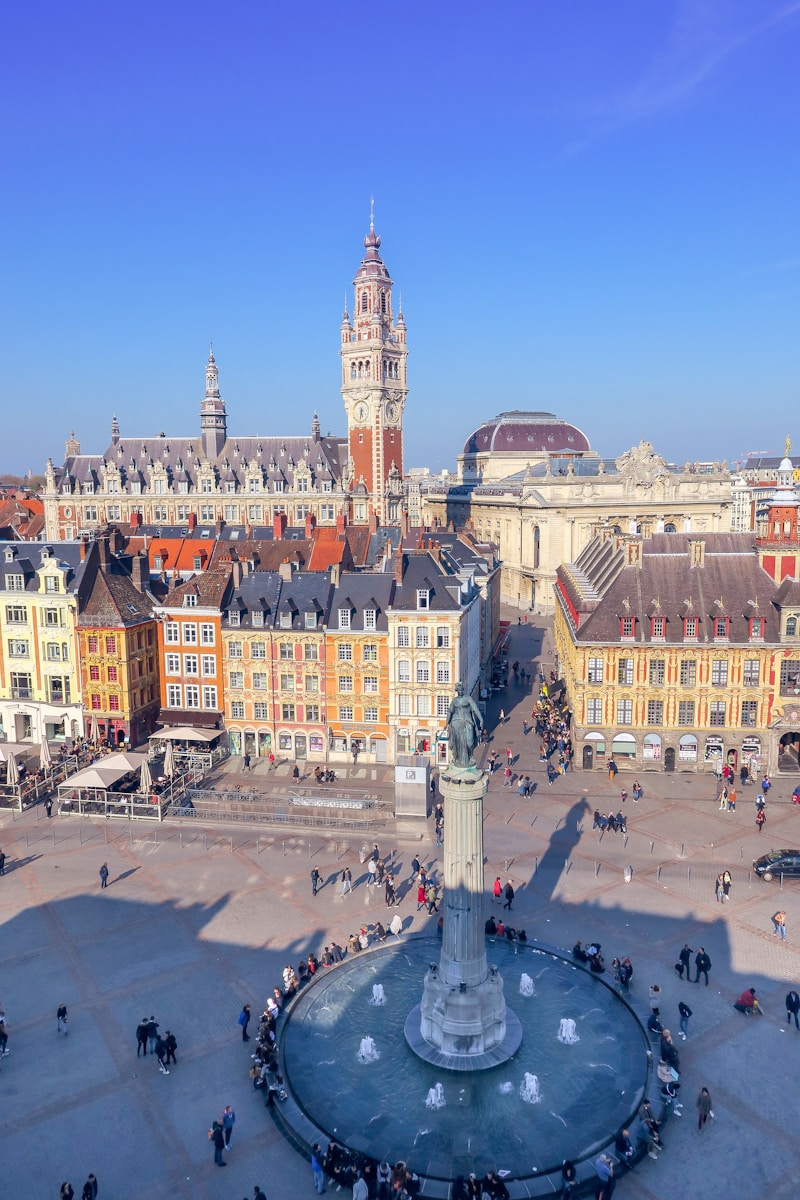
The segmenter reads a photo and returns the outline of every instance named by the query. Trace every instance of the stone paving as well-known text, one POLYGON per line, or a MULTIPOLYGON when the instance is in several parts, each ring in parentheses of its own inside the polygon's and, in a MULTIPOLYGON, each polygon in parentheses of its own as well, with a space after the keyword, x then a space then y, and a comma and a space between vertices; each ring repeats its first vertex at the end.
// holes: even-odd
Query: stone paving
MULTIPOLYGON (((70 1180, 78 1195, 89 1170, 97 1174, 102 1200, 241 1200, 259 1183, 271 1200, 314 1194, 310 1167, 279 1135, 248 1080, 249 1053, 235 1022, 243 1001, 260 1004, 284 967, 335 936, 342 942, 362 921, 386 916, 381 893, 368 894, 356 852, 365 836, 165 826, 156 831, 52 818, 38 811, 21 818, 3 813, 0 841, 8 857, 0 888, 0 1001, 7 1011, 10 1055, 0 1060, 4 1118, 0 1131, 0 1196, 56 1200, 62 1180, 70 1180), (178 1037, 178 1065, 161 1077, 152 1056, 136 1059, 135 1026, 149 1013, 178 1037), (226 1169, 215 1168, 206 1130, 226 1102, 235 1106, 237 1123, 226 1169), (346 861, 353 867, 356 892, 342 899, 334 879, 346 861), (70 1010, 69 1037, 56 1032, 55 1009, 62 1000, 70 1010), (316 862, 327 883, 315 900, 311 894, 309 870, 316 862), (106 860, 111 886, 101 893, 97 871, 106 860)), ((762 1194, 785 1200, 800 1192, 800 1154, 795 1137, 800 1034, 786 1026, 783 999, 789 986, 800 986, 800 881, 765 884, 748 875, 751 859, 771 846, 800 844, 800 810, 788 801, 793 784, 779 780, 770 794, 766 832, 755 832, 754 788, 743 789, 735 815, 718 812, 712 777, 645 772, 642 803, 626 802, 629 838, 591 830, 593 808, 617 808, 626 773, 612 785, 604 774, 577 771, 548 787, 534 734, 521 734, 532 695, 512 685, 490 708, 490 726, 502 704, 509 719, 491 744, 502 752, 509 743, 538 786, 533 799, 523 800, 495 774, 490 786, 485 823, 486 879, 510 876, 517 890, 513 920, 533 937, 568 947, 578 938, 600 940, 607 959, 630 953, 634 966, 633 992, 645 1000, 650 982, 662 985, 664 1014, 674 1031, 681 996, 694 1008, 687 1042, 679 1042, 685 1115, 667 1126, 665 1153, 621 1180, 617 1195, 669 1200, 709 1193, 732 1200, 762 1194), (672 967, 683 942, 709 950, 712 986, 680 983, 672 967), (697 1132, 693 1101, 702 1085, 710 1088, 716 1119, 702 1135, 697 1132), (766 1016, 745 1019, 731 1003, 749 985, 757 987, 766 1016), (714 878, 726 866, 733 872, 732 898, 725 907, 714 902, 714 878), (787 942, 772 935, 770 917, 779 906, 788 911, 787 942)), ((375 835, 406 877, 413 852, 437 864, 434 829, 404 820, 375 835)), ((511 656, 526 666, 553 661, 550 631, 511 625, 511 656)), ((354 786, 386 789, 392 773, 384 767, 358 766, 354 786)), ((431 920, 408 896, 400 907, 407 934, 429 929, 431 920)), ((283 763, 266 782, 262 764, 244 780, 250 786, 285 787, 291 766, 283 763)), ((238 782, 238 761, 226 764, 227 779, 238 782)))

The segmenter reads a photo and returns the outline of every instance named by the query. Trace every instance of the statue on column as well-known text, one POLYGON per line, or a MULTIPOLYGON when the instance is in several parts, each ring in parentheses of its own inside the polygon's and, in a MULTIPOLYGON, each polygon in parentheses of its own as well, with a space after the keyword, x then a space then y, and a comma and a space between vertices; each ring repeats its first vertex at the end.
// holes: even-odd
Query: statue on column
POLYGON ((464 695, 463 683, 459 682, 456 686, 456 695, 451 702, 447 719, 450 753, 450 759, 453 766, 467 768, 476 766, 472 751, 478 743, 483 726, 483 720, 478 706, 471 697, 464 695))

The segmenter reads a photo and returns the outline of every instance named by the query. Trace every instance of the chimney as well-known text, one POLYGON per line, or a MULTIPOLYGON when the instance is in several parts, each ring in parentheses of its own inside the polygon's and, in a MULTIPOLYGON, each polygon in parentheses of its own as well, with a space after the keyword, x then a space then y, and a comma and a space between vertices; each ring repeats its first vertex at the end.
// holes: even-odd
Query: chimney
POLYGON ((369 519, 368 524, 369 534, 376 534, 379 526, 378 518, 374 508, 370 507, 369 519))
POLYGON ((331 565, 330 570, 330 582, 335 586, 339 585, 341 573, 341 563, 336 563, 331 565))
POLYGON ((705 554, 705 541, 701 539, 696 540, 690 540, 690 565, 693 567, 703 567, 705 554))
POLYGON ((292 566, 290 560, 286 559, 279 565, 279 577, 285 582, 291 581, 292 577, 292 566))
POLYGON ((149 582, 149 570, 148 561, 146 555, 140 554, 132 556, 131 565, 131 579, 133 584, 139 592, 144 593, 149 582))
POLYGON ((218 537, 221 535, 222 531, 225 526, 225 521, 220 517, 216 522, 216 536, 218 537))
POLYGON ((398 545, 394 563, 394 572, 395 582, 398 584, 402 584, 403 572, 403 556, 402 547, 399 543, 398 545))
POLYGON ((234 586, 238 588, 241 584, 243 576, 243 569, 241 561, 235 560, 232 565, 232 578, 234 586))
POLYGON ((312 513, 306 514, 305 523, 305 535, 306 539, 310 540, 314 529, 316 525, 316 518, 312 513))
POLYGON ((132 529, 139 528, 142 523, 142 516, 140 512, 135 511, 131 514, 130 521, 130 525, 132 529))
POLYGON ((102 568, 109 569, 111 561, 110 543, 108 535, 103 535, 99 540, 99 548, 100 564, 102 568))
POLYGON ((433 555, 434 559, 437 563, 441 563, 441 545, 437 540, 433 545, 433 555))
POLYGON ((276 540, 280 540, 283 539, 285 533, 287 522, 287 518, 285 513, 275 513, 273 516, 273 535, 276 540))
POLYGON ((196 513, 192 511, 189 513, 188 520, 187 524, 190 531, 194 530, 197 525, 197 518, 196 513))
POLYGON ((339 534, 344 534, 346 527, 346 517, 344 513, 340 513, 336 519, 336 529, 339 534))
POLYGON ((402 515, 401 524, 401 536, 404 540, 407 536, 409 531, 409 519, 407 511, 404 510, 402 515))
POLYGON ((85 561, 87 550, 87 540, 84 538, 82 538, 80 544, 80 558, 81 562, 85 561))

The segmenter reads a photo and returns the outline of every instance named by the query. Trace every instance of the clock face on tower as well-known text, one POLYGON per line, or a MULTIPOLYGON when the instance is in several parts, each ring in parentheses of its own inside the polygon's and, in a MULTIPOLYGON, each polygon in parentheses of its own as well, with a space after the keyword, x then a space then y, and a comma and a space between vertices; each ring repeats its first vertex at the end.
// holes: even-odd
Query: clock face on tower
POLYGON ((354 417, 356 421, 361 422, 366 421, 368 414, 368 405, 362 401, 356 404, 354 408, 354 417))
POLYGON ((386 407, 386 416, 388 421, 393 423, 397 421, 399 414, 399 406, 394 402, 389 402, 386 407))

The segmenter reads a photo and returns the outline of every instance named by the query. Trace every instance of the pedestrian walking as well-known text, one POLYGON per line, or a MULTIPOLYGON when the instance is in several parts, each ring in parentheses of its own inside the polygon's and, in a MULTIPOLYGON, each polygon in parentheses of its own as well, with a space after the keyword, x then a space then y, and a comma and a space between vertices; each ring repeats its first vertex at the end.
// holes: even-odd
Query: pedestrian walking
POLYGON ((225 1143, 223 1129, 219 1121, 215 1120, 212 1125, 208 1135, 210 1140, 212 1140, 214 1149, 214 1161, 215 1165, 222 1166, 228 1165, 223 1160, 222 1155, 225 1143))
POLYGON ((793 1018, 797 1029, 800 1032, 800 1020, 798 1016, 800 1013, 800 996, 797 991, 791 990, 786 997, 787 1023, 790 1024, 793 1018))
POLYGON ((65 1036, 68 1035, 68 1016, 66 1004, 62 1003, 57 1007, 57 1032, 59 1033, 63 1032, 65 1036))
POLYGON ((698 1129, 701 1133, 707 1122, 709 1117, 713 1117, 712 1103, 709 1091, 706 1087, 702 1087, 699 1094, 696 1102, 696 1106, 698 1110, 698 1129))
POLYGON ((158 1035, 159 1023, 155 1021, 154 1015, 151 1015, 147 1023, 147 1034, 150 1052, 154 1054, 156 1042, 158 1035))
POLYGON ((766 819, 765 810, 762 808, 757 811, 756 818, 756 827, 759 834, 762 832, 766 819))
POLYGON ((106 889, 109 875, 109 870, 107 864, 103 863, 99 871, 99 874, 101 882, 101 889, 106 889))
POLYGON ((318 1194, 322 1194, 325 1190, 324 1186, 323 1159, 323 1154, 319 1143, 315 1143, 311 1152, 311 1167, 313 1175, 315 1189, 318 1194))
POLYGON ((436 783, 435 778, 431 777, 429 786, 430 788, 431 801, 435 802, 436 792, 436 783))
POLYGON ((728 801, 727 808, 728 812, 732 812, 735 813, 737 796, 735 788, 731 787, 728 794, 728 801))
POLYGON ((503 891, 505 901, 502 908, 511 911, 515 893, 514 889, 510 880, 508 880, 503 891))
POLYGON ((443 817, 437 817, 435 824, 436 843, 437 847, 443 847, 443 826, 444 824, 443 817))
POLYGON ((243 761, 243 767, 244 771, 249 771, 251 763, 251 757, 249 753, 245 753, 243 761))
POLYGON ((506 750, 507 763, 508 767, 512 765, 514 756, 512 747, 508 746, 506 750))
POLYGON ((705 978, 705 985, 709 986, 709 977, 708 973, 712 964, 709 956, 703 947, 700 947, 695 957, 696 977, 694 982, 699 983, 701 973, 705 978))
POLYGON ((719 794, 719 811, 726 811, 728 803, 728 791, 727 786, 723 786, 719 794))
POLYGON ((345 867, 342 871, 341 878, 342 887, 341 892, 342 897, 353 891, 352 878, 352 873, 349 867, 345 867))
POLYGON ((691 972, 690 967, 692 948, 686 943, 679 953, 678 960, 675 965, 675 970, 682 981, 684 969, 686 972, 687 982, 691 982, 691 972))
POLYGON ((52 814, 53 801, 51 797, 48 797, 45 802, 45 808, 47 820, 51 818, 52 814))
POLYGON ((228 1105, 222 1110, 221 1118, 226 1150, 230 1150, 233 1130, 236 1119, 232 1106, 228 1105))
POLYGON ((312 886, 312 895, 316 897, 321 881, 321 875, 316 865, 311 870, 310 875, 312 886))
POLYGON ((732 878, 729 871, 725 870, 722 875, 723 897, 725 902, 729 901, 732 885, 732 878))
POLYGON ((254 1195, 253 1200, 267 1200, 267 1199, 265 1194, 259 1185, 254 1185, 254 1195))
POLYGON ((367 881, 367 888, 376 883, 377 866, 377 862, 374 857, 370 857, 367 862, 367 872, 368 876, 367 881))
POLYGON ((412 858, 411 865, 411 883, 414 882, 420 870, 421 865, 417 855, 412 858))
POLYGON ((244 1004, 238 1018, 238 1023, 242 1030, 242 1041, 249 1041, 248 1027, 251 1015, 250 1004, 244 1004))
POLYGON ((159 1071, 163 1074, 168 1075, 170 1074, 165 1062, 167 1050, 164 1039, 158 1035, 155 1045, 155 1053, 157 1058, 159 1071))
POLYGON ((426 898, 428 910, 428 913, 438 912, 437 893, 436 887, 433 883, 429 883, 426 893, 426 898))
POLYGON ((66 1182, 63 1182, 60 1190, 60 1200, 74 1200, 74 1191, 70 1183, 66 1182))
POLYGON ((688 1032, 688 1021, 692 1015, 692 1011, 688 1005, 681 1000, 678 1005, 679 1015, 679 1021, 680 1035, 683 1040, 686 1040, 688 1032))
POLYGON ((501 708, 499 713, 498 722, 500 725, 504 724, 506 719, 505 717, 504 708, 501 708))
POLYGON ((385 897, 386 907, 389 908, 395 905, 397 900, 392 874, 387 874, 385 882, 385 897))
POLYGON ((786 914, 784 910, 780 910, 775 913, 771 919, 773 924, 773 935, 780 933, 781 939, 785 941, 786 935, 786 914))
POLYGON ((83 1186, 81 1200, 97 1200, 98 1192, 98 1184, 97 1179, 94 1173, 90 1173, 86 1181, 83 1186))
POLYGON ((609 779, 612 783, 618 772, 618 768, 616 763, 612 757, 608 761, 608 771, 609 779))
POLYGON ((137 1059, 141 1051, 146 1057, 147 1053, 147 1026, 148 1022, 146 1017, 143 1017, 136 1029, 137 1049, 137 1059))
POLYGON ((174 1035, 168 1029, 165 1034, 164 1041, 166 1049, 166 1063, 168 1067, 171 1061, 176 1066, 177 1064, 175 1053, 177 1046, 177 1041, 174 1035))
POLYGON ((424 883, 420 883, 417 890, 417 911, 420 911, 426 902, 426 888, 424 883))
POLYGON ((500 902, 503 889, 499 875, 494 882, 492 891, 493 895, 493 902, 500 902))
POLYGON ((724 900, 723 878, 722 873, 719 873, 715 882, 715 898, 718 903, 722 903, 724 900))

